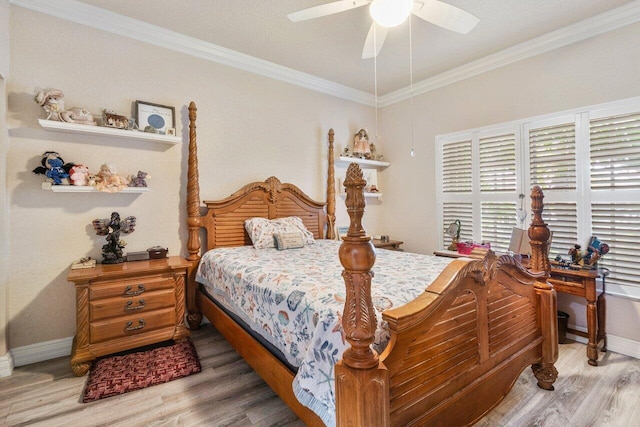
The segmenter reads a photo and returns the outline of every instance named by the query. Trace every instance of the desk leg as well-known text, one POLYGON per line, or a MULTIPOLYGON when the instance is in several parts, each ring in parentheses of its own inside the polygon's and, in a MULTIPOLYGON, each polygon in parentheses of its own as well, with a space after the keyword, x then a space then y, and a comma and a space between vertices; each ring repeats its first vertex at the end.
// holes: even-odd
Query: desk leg
POLYGON ((597 342, 603 341, 603 346, 601 351, 606 353, 607 349, 606 324, 606 302, 605 293, 603 292, 597 297, 597 317, 598 323, 597 342))
POLYGON ((588 360, 589 365, 594 366, 598 366, 598 354, 597 329, 598 325, 596 301, 588 301, 587 306, 587 318, 588 340, 587 354, 588 360))

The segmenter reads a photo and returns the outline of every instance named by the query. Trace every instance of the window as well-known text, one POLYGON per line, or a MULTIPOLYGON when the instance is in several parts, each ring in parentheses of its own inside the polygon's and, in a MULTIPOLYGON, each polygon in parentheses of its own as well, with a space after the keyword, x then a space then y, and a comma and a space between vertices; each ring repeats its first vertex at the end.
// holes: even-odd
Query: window
MULTIPOLYGON (((579 243, 584 248, 592 235, 610 245, 610 251, 598 264, 611 270, 606 289, 615 294, 640 296, 640 264, 636 261, 640 246, 640 97, 628 100, 494 126, 437 137, 436 167, 439 172, 437 198, 440 230, 458 218, 462 224, 461 240, 490 241, 493 249, 499 252, 507 250, 513 227, 527 228, 531 219, 529 194, 532 185, 539 185, 545 193, 543 218, 553 233, 550 257, 560 255, 567 258, 568 249, 579 243), (522 203, 528 212, 525 221, 520 222, 516 214, 522 203), (519 194, 525 195, 523 204, 519 194)), ((444 236, 440 240, 446 248, 450 237, 444 236)))

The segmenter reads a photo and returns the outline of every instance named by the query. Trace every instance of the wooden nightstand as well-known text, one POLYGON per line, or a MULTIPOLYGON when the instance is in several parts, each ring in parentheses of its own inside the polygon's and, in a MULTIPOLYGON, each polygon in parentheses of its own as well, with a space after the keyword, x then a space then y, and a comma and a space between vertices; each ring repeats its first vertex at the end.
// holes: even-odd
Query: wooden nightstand
POLYGON ((97 357, 172 339, 177 341, 190 335, 185 326, 185 286, 187 270, 191 264, 180 257, 167 258, 107 265, 99 265, 94 268, 71 270, 67 279, 76 286, 76 308, 77 330, 73 343, 71 358, 71 368, 78 377, 84 375, 88 370, 93 360, 97 357))
POLYGON ((403 241, 393 240, 383 241, 379 239, 372 239, 371 241, 373 245, 377 248, 400 251, 404 250, 399 247, 404 243, 403 241))

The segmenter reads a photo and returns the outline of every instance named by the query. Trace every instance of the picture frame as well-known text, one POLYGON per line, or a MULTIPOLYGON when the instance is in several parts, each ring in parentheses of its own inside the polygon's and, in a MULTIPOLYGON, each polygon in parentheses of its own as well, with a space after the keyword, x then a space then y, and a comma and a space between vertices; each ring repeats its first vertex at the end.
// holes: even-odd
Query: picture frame
POLYGON ((175 128, 175 108, 171 106, 167 106, 138 100, 135 103, 135 118, 139 128, 142 131, 161 134, 166 134, 168 129, 175 128))

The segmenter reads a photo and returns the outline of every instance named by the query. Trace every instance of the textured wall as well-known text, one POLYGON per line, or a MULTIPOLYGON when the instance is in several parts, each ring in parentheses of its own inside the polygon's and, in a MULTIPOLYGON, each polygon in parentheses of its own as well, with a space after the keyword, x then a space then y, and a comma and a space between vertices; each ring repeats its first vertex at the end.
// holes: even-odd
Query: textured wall
MULTIPOLYGON (((192 100, 197 103, 201 193, 202 200, 224 198, 246 183, 276 175, 282 182, 294 182, 315 199, 324 201, 326 181, 327 132, 332 126, 336 133, 336 144, 344 146, 359 127, 372 125, 374 114, 371 108, 96 30, 16 7, 11 7, 11 78, 8 83, 10 140, 8 157, 7 188, 10 207, 11 237, 9 280, 10 294, 9 305, 11 348, 71 336, 75 333, 75 299, 73 286, 66 281, 68 265, 75 259, 88 255, 99 258, 104 238, 95 236, 90 224, 93 218, 106 217, 114 210, 138 217, 137 231, 124 237, 128 244, 125 251, 143 250, 154 245, 168 246, 170 255, 186 254, 186 211, 185 204, 187 143, 176 146, 43 131, 39 126, 40 108, 32 99, 35 87, 54 87, 64 91, 66 106, 84 107, 95 113, 105 107, 128 113, 135 99, 176 106, 178 135, 188 142, 187 105, 192 100), (40 189, 42 178, 31 173, 46 150, 57 150, 67 162, 85 163, 94 171, 104 162, 112 161, 122 173, 133 173, 142 168, 151 174, 149 193, 135 195, 50 193, 40 189)), ((375 232, 377 205, 368 210, 367 226, 375 232)), ((338 215, 344 219, 347 213, 342 208, 338 215)), ((343 207, 343 200, 338 197, 338 206, 343 207)))

